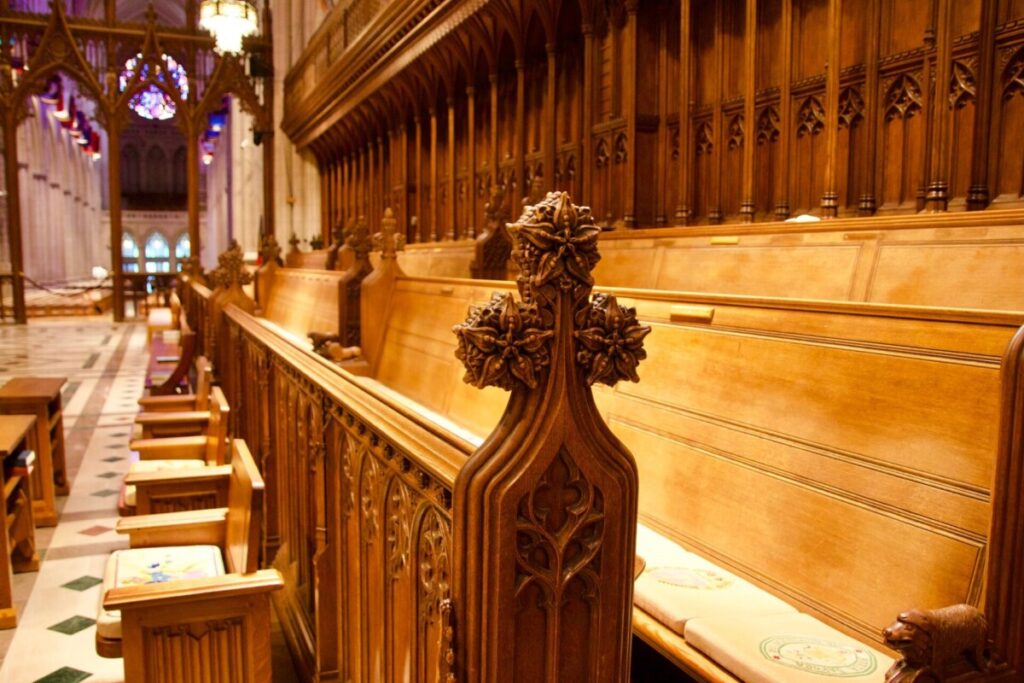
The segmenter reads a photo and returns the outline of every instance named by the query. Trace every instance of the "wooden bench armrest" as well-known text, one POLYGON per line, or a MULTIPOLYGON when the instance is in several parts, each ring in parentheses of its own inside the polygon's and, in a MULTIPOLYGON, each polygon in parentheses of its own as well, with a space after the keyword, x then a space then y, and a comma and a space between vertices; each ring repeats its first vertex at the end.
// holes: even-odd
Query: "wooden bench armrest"
POLYGON ((634 606, 632 614, 633 633, 675 665, 696 680, 720 683, 742 683, 736 678, 687 642, 684 638, 673 631, 642 609, 634 606))
POLYGON ((138 399, 138 404, 145 412, 157 412, 174 411, 179 412, 188 410, 195 405, 196 397, 194 394, 179 395, 147 396, 138 399))
POLYGON ((140 460, 169 459, 205 459, 207 444, 207 436, 188 436, 186 437, 174 437, 134 440, 129 445, 130 450, 135 451, 139 454, 140 460))
POLYGON ((171 412, 141 412, 135 417, 135 422, 145 427, 150 426, 162 426, 182 424, 205 423, 209 421, 210 417, 210 411, 175 411, 171 412))
POLYGON ((263 569, 250 574, 234 574, 196 579, 185 579, 172 582, 126 586, 109 590, 104 597, 103 605, 106 610, 122 610, 128 608, 143 608, 168 607, 173 605, 263 593, 280 589, 284 584, 281 574, 275 569, 263 569))
POLYGON ((222 547, 225 542, 228 508, 215 508, 206 510, 174 512, 119 518, 116 528, 117 533, 128 534, 131 548, 179 545, 218 545, 222 547))
POLYGON ((124 482, 128 485, 133 485, 137 487, 143 487, 149 485, 164 485, 177 483, 186 484, 190 482, 206 482, 218 480, 229 481, 232 470, 231 465, 219 465, 194 469, 178 470, 168 470, 144 472, 129 472, 125 477, 124 482))

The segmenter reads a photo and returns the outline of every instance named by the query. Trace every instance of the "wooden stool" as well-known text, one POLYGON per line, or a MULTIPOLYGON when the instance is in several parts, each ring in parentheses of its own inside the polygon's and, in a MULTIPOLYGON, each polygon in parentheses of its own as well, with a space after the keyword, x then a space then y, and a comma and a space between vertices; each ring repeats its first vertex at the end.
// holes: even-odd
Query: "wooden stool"
POLYGON ((36 448, 36 419, 34 415, 2 415, 0 419, 0 458, 5 461, 0 474, 3 483, 5 523, 0 525, 2 536, 0 559, 0 629, 15 628, 16 620, 12 589, 12 573, 38 571, 39 558, 35 548, 32 496, 32 477, 14 473, 9 476, 6 460, 23 450, 36 448))
POLYGON ((58 520, 53 495, 67 495, 69 491, 65 461, 61 390, 67 378, 18 377, 10 380, 0 390, 0 414, 33 414, 36 418, 37 463, 33 475, 33 489, 35 496, 33 503, 35 519, 38 526, 55 526, 58 520))

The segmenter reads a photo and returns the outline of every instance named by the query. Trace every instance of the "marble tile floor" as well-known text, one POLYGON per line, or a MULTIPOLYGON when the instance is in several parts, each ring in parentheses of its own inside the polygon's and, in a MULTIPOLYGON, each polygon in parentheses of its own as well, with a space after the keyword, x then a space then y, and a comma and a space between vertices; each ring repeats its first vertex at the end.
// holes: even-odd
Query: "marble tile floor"
MULTIPOLYGON (((117 496, 121 478, 130 464, 129 441, 138 398, 142 393, 146 367, 145 330, 143 324, 114 324, 106 317, 32 320, 28 326, 0 326, 0 384, 14 376, 67 376, 63 394, 70 496, 58 499, 59 524, 53 529, 36 529, 37 547, 42 560, 39 572, 13 575, 18 628, 0 632, 0 683, 123 682, 122 660, 100 658, 95 652, 95 621, 106 557, 115 549, 127 547, 127 540, 115 533, 117 496)), ((297 680, 278 635, 275 650, 275 681, 297 680)))

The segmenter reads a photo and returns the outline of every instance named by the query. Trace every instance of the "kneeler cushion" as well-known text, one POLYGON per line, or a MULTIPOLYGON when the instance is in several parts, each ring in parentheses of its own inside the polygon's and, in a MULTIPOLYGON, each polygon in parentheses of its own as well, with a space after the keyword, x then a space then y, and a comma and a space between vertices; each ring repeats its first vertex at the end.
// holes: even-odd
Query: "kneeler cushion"
MULTIPOLYGON (((129 473, 184 470, 199 469, 206 467, 206 461, 197 459, 169 459, 165 460, 142 460, 131 463, 129 473)), ((133 508, 136 504, 136 487, 132 485, 126 485, 124 496, 125 505, 133 508)))
POLYGON ((127 586, 169 582, 174 580, 202 578, 225 575, 221 549, 214 545, 193 545, 127 549, 115 551, 108 558, 100 597, 99 616, 97 620, 97 633, 107 639, 121 639, 121 625, 120 610, 109 611, 104 609, 102 604, 106 593, 110 589, 127 586))
POLYGON ((742 680, 751 683, 820 683, 836 679, 861 683, 882 683, 893 660, 885 654, 834 629, 805 613, 764 617, 702 618, 688 621, 684 636, 689 643, 742 680))
POLYGON ((737 615, 781 615, 798 613, 794 607, 739 577, 688 551, 661 535, 641 525, 638 529, 637 542, 637 554, 644 559, 646 567, 634 584, 634 604, 681 636, 688 621, 697 617, 737 615))

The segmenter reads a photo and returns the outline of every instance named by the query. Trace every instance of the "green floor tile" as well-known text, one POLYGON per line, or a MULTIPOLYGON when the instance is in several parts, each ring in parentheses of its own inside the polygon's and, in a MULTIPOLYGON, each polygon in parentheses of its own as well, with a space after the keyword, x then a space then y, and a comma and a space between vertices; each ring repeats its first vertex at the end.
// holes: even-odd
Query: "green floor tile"
POLYGON ((37 679, 33 683, 77 683, 91 677, 91 673, 68 667, 62 667, 41 678, 37 679))
POLYGON ((64 584, 63 583, 62 587, 77 591, 84 591, 92 587, 102 583, 102 579, 89 575, 85 575, 64 584))
POLYGON ((49 627, 49 630, 55 631, 67 635, 73 635, 95 624, 95 620, 84 616, 77 615, 49 627))

